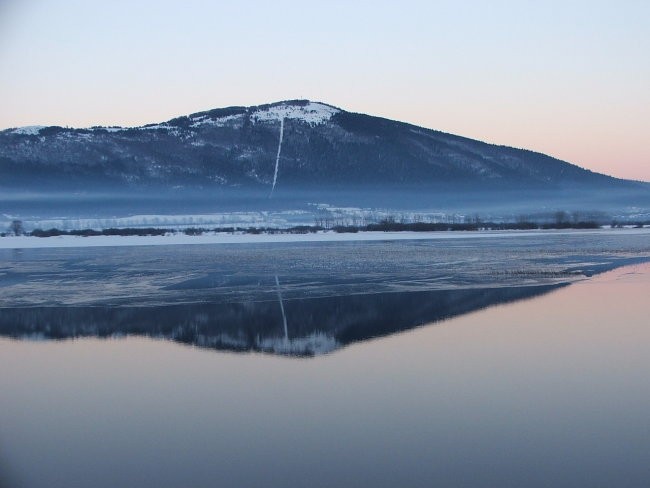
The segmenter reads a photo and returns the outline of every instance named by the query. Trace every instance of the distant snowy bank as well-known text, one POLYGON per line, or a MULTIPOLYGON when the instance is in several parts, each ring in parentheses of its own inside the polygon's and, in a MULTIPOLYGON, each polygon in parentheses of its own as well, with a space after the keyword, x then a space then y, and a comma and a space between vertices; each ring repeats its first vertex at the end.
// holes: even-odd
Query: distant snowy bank
POLYGON ((401 240, 435 240, 501 238, 529 236, 558 235, 622 235, 650 235, 650 228, 620 228, 616 229, 568 230, 490 231, 409 232, 373 232, 339 233, 332 231, 325 231, 303 234, 285 234, 281 233, 267 234, 227 233, 209 233, 193 236, 180 233, 171 233, 159 236, 91 236, 87 237, 66 235, 52 237, 14 236, 0 237, 0 249, 57 248, 130 246, 186 245, 193 244, 248 244, 310 242, 396 241, 401 240))

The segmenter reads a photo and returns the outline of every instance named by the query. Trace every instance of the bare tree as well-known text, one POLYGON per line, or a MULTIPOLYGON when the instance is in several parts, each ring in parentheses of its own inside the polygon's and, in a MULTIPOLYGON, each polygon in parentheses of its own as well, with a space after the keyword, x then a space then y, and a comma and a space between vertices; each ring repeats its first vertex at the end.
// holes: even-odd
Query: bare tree
POLYGON ((12 233, 17 236, 21 235, 24 233, 24 229, 23 222, 20 220, 13 220, 11 223, 9 228, 12 233))

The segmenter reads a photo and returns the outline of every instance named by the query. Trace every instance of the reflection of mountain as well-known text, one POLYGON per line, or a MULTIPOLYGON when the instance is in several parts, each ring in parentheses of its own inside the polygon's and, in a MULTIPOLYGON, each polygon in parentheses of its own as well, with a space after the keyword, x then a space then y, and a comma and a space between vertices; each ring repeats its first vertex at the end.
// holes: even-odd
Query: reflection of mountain
POLYGON ((345 345, 406 330, 498 304, 537 296, 566 285, 546 285, 539 286, 387 293, 288 300, 283 302, 287 325, 286 334, 280 304, 274 301, 219 304, 190 304, 156 307, 48 307, 0 309, 0 335, 25 339, 61 339, 92 336, 101 337, 128 335, 138 335, 171 340, 208 348, 236 351, 260 351, 285 355, 306 356, 330 352, 345 345))

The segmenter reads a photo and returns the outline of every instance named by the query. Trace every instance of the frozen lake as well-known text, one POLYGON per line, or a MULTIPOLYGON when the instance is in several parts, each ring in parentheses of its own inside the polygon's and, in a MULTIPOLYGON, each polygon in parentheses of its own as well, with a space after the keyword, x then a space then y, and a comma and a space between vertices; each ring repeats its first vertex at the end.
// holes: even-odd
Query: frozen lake
POLYGON ((650 408, 648 298, 650 294, 650 236, 644 232, 576 233, 406 241, 38 249, 0 250, 0 475, 1 486, 48 487, 109 487, 464 486, 468 487, 605 486, 646 487, 650 482, 650 408))

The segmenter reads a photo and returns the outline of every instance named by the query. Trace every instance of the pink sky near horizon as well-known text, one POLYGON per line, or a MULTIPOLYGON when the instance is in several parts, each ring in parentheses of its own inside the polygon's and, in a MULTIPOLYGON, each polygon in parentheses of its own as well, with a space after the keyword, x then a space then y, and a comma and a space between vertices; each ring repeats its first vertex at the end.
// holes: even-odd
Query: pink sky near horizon
POLYGON ((629 0, 624 6, 598 1, 550 2, 540 5, 498 0, 488 6, 480 2, 374 1, 311 3, 281 0, 272 5, 260 0, 247 0, 236 4, 190 0, 181 5, 170 0, 131 2, 116 0, 108 4, 73 0, 0 0, 0 129, 26 125, 138 125, 223 106, 260 104, 299 97, 329 103, 347 110, 399 120, 492 143, 539 151, 586 168, 618 177, 650 181, 650 61, 650 2, 629 0))

